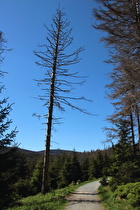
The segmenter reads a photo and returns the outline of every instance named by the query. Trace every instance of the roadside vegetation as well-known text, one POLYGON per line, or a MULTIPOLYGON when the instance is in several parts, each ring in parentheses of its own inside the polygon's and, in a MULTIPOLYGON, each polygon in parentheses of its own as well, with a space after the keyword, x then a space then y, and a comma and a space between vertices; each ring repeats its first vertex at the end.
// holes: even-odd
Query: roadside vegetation
POLYGON ((38 210, 46 210, 44 209, 51 210, 59 210, 63 209, 67 202, 66 197, 67 196, 73 192, 80 186, 92 181, 89 181, 74 185, 73 183, 66 187, 61 189, 54 190, 44 195, 40 193, 36 195, 23 198, 16 202, 16 204, 12 207, 7 209, 10 210, 20 210, 18 209, 25 210, 29 210, 33 209, 38 210))
POLYGON ((17 203, 14 207, 8 209, 11 210, 17 210, 19 209, 24 210, 35 209, 42 210, 40 209, 54 210, 63 209, 63 208, 66 203, 66 201, 65 196, 69 194, 74 191, 77 186, 71 185, 67 187, 62 189, 55 190, 51 192, 44 195, 42 194, 41 193, 36 195, 27 197, 20 200, 17 203))
POLYGON ((127 210, 140 210, 140 182, 134 183, 127 183, 129 184, 119 186, 114 192, 111 189, 110 185, 104 182, 106 181, 104 179, 103 182, 100 183, 103 184, 99 187, 98 192, 105 210, 127 210))
MULTIPOLYGON (((43 157, 36 162, 33 161, 32 158, 26 161, 26 155, 20 153, 17 148, 13 148, 6 152, 7 153, 0 154, 0 163, 1 167, 0 170, 1 174, 0 179, 1 183, 0 194, 0 205, 2 209, 4 209, 13 206, 20 199, 32 196, 38 195, 41 191, 42 174, 43 162, 43 157)), ((64 188, 68 186, 72 183, 76 184, 78 187, 77 183, 82 183, 86 181, 92 180, 96 178, 102 177, 102 172, 106 164, 108 157, 106 153, 102 151, 90 152, 86 153, 81 153, 79 154, 73 151, 70 154, 64 153, 52 156, 50 160, 49 175, 49 193, 59 189, 64 188)))

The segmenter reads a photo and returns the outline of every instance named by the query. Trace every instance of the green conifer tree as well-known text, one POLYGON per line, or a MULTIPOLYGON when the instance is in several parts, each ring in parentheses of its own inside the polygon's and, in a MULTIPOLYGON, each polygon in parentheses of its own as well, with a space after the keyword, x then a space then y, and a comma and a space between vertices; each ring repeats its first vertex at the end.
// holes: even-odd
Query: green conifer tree
POLYGON ((97 162, 95 158, 93 156, 91 160, 90 159, 89 172, 89 179, 92 180, 92 179, 97 177, 97 162))
POLYGON ((82 166, 81 164, 82 177, 82 181, 87 181, 89 178, 89 165, 90 163, 89 158, 90 157, 86 156, 83 161, 82 166))
POLYGON ((126 184, 130 182, 135 182, 140 180, 139 176, 140 172, 139 167, 139 162, 136 155, 135 155, 133 151, 133 147, 132 138, 130 134, 131 130, 129 126, 129 122, 125 120, 121 119, 117 124, 118 130, 118 135, 119 139, 117 144, 115 145, 114 150, 114 154, 113 154, 111 167, 110 169, 111 175, 113 178, 111 183, 113 191, 117 186, 122 184, 126 184))
POLYGON ((65 154, 64 159, 63 165, 60 171, 59 176, 58 187, 61 188, 67 186, 72 182, 71 169, 72 164, 71 163, 71 157, 69 155, 65 154))
POLYGON ((96 158, 96 176, 97 178, 102 177, 103 173, 104 163, 104 158, 102 152, 99 150, 98 150, 96 158))
POLYGON ((71 160, 71 180, 75 183, 79 180, 81 180, 81 169, 80 164, 78 159, 77 154, 76 152, 73 152, 71 160))

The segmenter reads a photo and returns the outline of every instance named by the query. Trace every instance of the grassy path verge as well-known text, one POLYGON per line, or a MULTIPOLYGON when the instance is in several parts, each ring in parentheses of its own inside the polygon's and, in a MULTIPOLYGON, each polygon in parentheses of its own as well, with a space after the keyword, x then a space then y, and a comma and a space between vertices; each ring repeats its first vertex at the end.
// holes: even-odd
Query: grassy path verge
POLYGON ((98 192, 99 190, 99 195, 100 197, 105 210, 127 210, 125 209, 130 210, 140 210, 140 208, 136 207, 133 207, 128 204, 127 200, 123 199, 115 199, 114 195, 109 186, 100 186, 98 192))
POLYGON ((15 207, 8 208, 8 210, 62 210, 68 201, 64 197, 70 194, 75 191, 78 187, 83 185, 89 182, 85 182, 83 183, 76 185, 71 184, 70 186, 50 192, 45 195, 39 194, 34 196, 30 196, 22 199, 18 201, 17 205, 13 206, 15 207))

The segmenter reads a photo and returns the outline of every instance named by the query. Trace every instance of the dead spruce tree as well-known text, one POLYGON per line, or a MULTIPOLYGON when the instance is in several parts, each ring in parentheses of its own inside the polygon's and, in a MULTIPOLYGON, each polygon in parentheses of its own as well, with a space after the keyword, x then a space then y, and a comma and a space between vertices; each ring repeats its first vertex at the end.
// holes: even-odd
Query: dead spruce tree
POLYGON ((105 62, 109 63, 113 63, 114 67, 113 71, 110 75, 112 82, 107 86, 110 92, 109 96, 111 100, 115 102, 113 104, 115 108, 116 112, 116 116, 125 116, 129 115, 131 120, 132 136, 134 136, 134 128, 133 118, 136 118, 137 122, 137 127, 139 138, 139 147, 140 145, 140 106, 139 108, 140 100, 140 58, 140 1, 138 0, 102 0, 97 0, 100 4, 99 9, 94 9, 93 14, 97 21, 97 24, 94 25, 95 28, 102 31, 106 33, 102 40, 106 45, 109 50, 109 59, 105 62))
POLYGON ((80 108, 72 103, 70 101, 81 100, 88 100, 84 97, 73 97, 70 93, 74 85, 83 83, 83 77, 78 76, 78 72, 69 72, 68 67, 72 65, 76 64, 80 61, 79 54, 84 49, 81 47, 73 52, 69 54, 68 47, 73 43, 73 39, 71 36, 72 29, 69 29, 69 22, 65 19, 65 15, 62 11, 58 9, 55 16, 52 19, 52 23, 50 28, 46 27, 48 33, 46 39, 46 44, 40 46, 42 50, 38 51, 34 51, 34 54, 40 59, 36 63, 37 65, 45 68, 45 78, 41 80, 36 80, 38 84, 43 86, 42 90, 45 90, 45 95, 41 96, 41 94, 38 98, 45 101, 44 105, 48 108, 48 114, 44 116, 47 118, 46 138, 46 142, 44 158, 43 176, 41 193, 44 194, 49 190, 48 181, 48 170, 49 166, 50 146, 51 138, 52 124, 54 119, 53 114, 54 107, 57 107, 63 111, 65 111, 65 104, 84 113, 88 112, 84 109, 80 108), (80 78, 80 82, 76 82, 74 81, 79 78, 80 78))

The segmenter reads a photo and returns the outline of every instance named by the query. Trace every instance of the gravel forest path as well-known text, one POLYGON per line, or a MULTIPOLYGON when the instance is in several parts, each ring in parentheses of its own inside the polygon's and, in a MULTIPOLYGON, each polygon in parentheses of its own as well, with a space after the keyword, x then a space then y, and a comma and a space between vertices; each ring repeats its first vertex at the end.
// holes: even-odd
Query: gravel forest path
POLYGON ((78 188, 77 189, 76 191, 66 198, 68 201, 68 203, 64 210, 103 210, 103 208, 101 204, 99 196, 97 191, 100 185, 99 181, 95 181, 90 183, 89 183, 82 186, 78 188))

